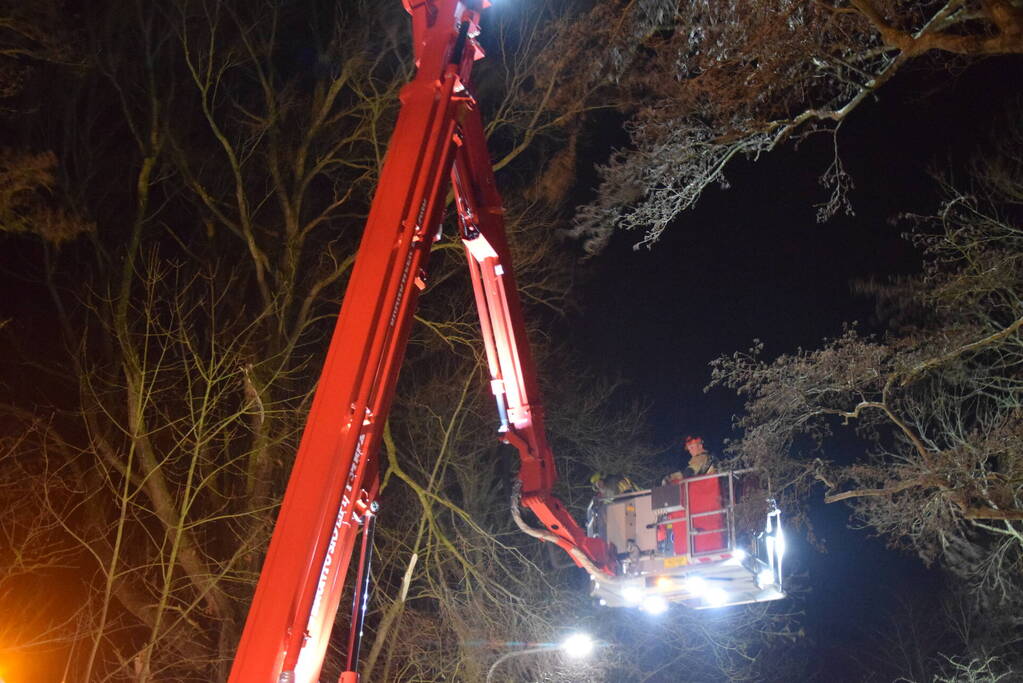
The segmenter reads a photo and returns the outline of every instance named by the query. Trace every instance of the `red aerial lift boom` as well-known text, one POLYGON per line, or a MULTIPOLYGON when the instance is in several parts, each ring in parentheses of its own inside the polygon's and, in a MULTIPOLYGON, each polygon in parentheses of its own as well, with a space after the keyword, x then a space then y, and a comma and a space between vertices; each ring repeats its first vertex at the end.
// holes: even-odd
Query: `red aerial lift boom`
POLYGON ((783 598, 781 560, 785 548, 779 510, 762 496, 748 472, 726 472, 596 501, 584 531, 552 493, 557 473, 546 437, 536 378, 505 234, 503 214, 470 77, 472 65, 484 55, 477 41, 480 14, 490 0, 402 0, 412 16, 417 75, 402 89, 400 110, 355 263, 229 679, 230 683, 310 683, 317 682, 361 526, 362 537, 343 683, 358 683, 357 663, 367 599, 379 470, 377 451, 394 392, 419 292, 426 287, 428 253, 438 237, 449 190, 453 191, 461 238, 465 249, 500 420, 499 437, 519 450, 519 498, 546 529, 532 529, 515 517, 525 531, 561 546, 592 578, 592 595, 606 606, 636 606, 656 614, 673 601, 700 608, 783 598), (758 532, 746 522, 759 516, 767 522, 758 532))
POLYGON ((489 0, 402 0, 412 16, 417 75, 402 89, 400 110, 357 257, 229 679, 231 683, 313 683, 319 676, 360 525, 364 530, 347 665, 341 680, 355 682, 378 484, 378 446, 393 396, 419 292, 425 287, 427 258, 440 229, 449 189, 453 189, 501 422, 501 438, 519 449, 522 502, 533 511, 557 543, 590 570, 613 576, 615 561, 603 540, 588 537, 551 492, 557 474, 545 434, 536 380, 505 237, 502 207, 485 143, 483 128, 470 77, 472 65, 484 55, 477 41, 480 14, 489 0))

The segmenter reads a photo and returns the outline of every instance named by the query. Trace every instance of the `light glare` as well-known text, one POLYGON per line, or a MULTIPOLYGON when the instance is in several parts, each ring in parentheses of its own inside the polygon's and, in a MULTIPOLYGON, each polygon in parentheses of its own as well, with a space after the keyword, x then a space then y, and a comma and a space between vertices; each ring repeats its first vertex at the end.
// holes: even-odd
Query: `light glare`
POLYGON ((702 596, 706 592, 708 587, 706 582, 702 577, 694 576, 687 579, 685 584, 688 591, 694 594, 702 596))
POLYGON ((631 605, 639 605, 643 598, 643 591, 634 586, 629 586, 623 590, 622 597, 625 601, 627 603, 631 605))
POLYGON ((654 616, 659 615, 667 611, 668 607, 667 601, 659 595, 654 595, 646 598, 641 606, 642 611, 654 616))
POLYGON ((726 563, 727 565, 732 566, 741 566, 747 557, 747 553, 741 548, 738 548, 733 551, 732 556, 726 563))
POLYGON ((772 570, 766 568, 759 571, 757 575, 757 582, 761 587, 765 587, 774 584, 774 574, 772 570))
POLYGON ((582 633, 574 633, 566 637, 562 643, 561 648, 565 655, 573 659, 578 659, 583 658, 591 654, 594 648, 595 644, 593 640, 588 634, 582 633))
POLYGON ((725 605, 728 601, 728 594, 724 589, 717 587, 709 587, 705 594, 705 601, 710 605, 715 607, 725 605))

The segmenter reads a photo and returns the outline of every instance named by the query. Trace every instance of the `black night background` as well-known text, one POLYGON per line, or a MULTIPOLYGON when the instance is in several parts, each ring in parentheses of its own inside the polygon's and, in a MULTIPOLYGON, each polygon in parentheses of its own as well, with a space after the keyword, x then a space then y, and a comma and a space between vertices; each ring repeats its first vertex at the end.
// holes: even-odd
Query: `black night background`
MULTIPOLYGON (((434 252, 380 453, 381 509, 360 672, 367 681, 1023 681, 1019 587, 1023 555, 1022 212, 1023 200, 1023 5, 1015 0, 904 3, 896 0, 715 2, 497 0, 485 13, 475 81, 501 191, 560 479, 554 493, 583 521, 595 472, 628 476, 644 489, 685 464, 683 437, 699 433, 722 465, 762 470, 788 522, 787 600, 697 612, 678 605, 659 617, 592 604, 584 571, 515 527, 507 506, 519 457, 493 437, 496 418, 453 211, 434 252), (580 628, 600 641, 586 661, 567 661, 555 643, 580 628), (693 202, 673 209, 665 198, 689 193, 693 202)), ((153 3, 0 2, 0 683, 226 680, 397 112, 399 89, 413 74, 407 15, 400 2, 177 0, 153 3)), ((350 593, 345 594, 321 680, 336 680, 344 665, 350 593)))

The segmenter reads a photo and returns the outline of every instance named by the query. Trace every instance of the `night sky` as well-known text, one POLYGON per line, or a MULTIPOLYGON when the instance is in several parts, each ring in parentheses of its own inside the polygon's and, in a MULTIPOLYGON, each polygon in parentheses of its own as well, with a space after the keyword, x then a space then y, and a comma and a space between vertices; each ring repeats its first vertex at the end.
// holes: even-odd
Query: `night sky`
MULTIPOLYGON (((702 390, 709 380, 708 362, 720 355, 748 349, 755 338, 765 342, 765 357, 817 346, 823 338, 840 334, 844 321, 858 321, 862 330, 881 332, 870 300, 851 293, 852 281, 917 272, 920 255, 900 236, 907 226, 890 220, 901 212, 932 213, 941 200, 929 172, 938 168, 959 175, 978 146, 991 143, 990 132, 998 116, 1005 116, 1023 78, 1018 59, 986 61, 957 75, 917 68, 902 74, 845 122, 838 136, 842 158, 855 183, 851 197, 856 216, 839 215, 826 224, 817 224, 815 204, 829 196, 817 179, 830 162, 833 138, 824 134, 764 156, 757 163, 741 162, 728 173, 731 189, 710 191, 695 210, 681 216, 653 248, 632 249, 640 234, 619 233, 591 265, 592 275, 577 322, 585 341, 578 343, 592 359, 628 382, 627 392, 648 402, 654 437, 668 449, 662 459, 667 472, 687 433, 703 433, 712 451, 721 451, 741 402, 725 389, 702 390)), ((900 595, 933 600, 941 585, 941 575, 908 554, 886 549, 883 540, 849 529, 848 508, 815 504, 811 512, 816 533, 828 548, 824 555, 799 542, 788 567, 808 578, 806 631, 827 666, 826 680, 839 680, 830 660, 879 629, 886 612, 900 595)), ((824 456, 847 463, 856 453, 831 450, 824 456)))

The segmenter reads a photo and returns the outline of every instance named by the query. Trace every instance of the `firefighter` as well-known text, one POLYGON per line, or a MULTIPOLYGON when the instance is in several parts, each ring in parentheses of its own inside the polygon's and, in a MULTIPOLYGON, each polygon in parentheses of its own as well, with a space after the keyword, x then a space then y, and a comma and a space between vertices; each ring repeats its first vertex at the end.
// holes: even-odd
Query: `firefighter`
MULTIPOLYGON (((663 515, 658 521, 657 538, 659 551, 664 554, 686 555, 689 551, 687 510, 683 509, 663 515)), ((684 439, 684 446, 689 455, 688 466, 681 472, 673 472, 662 479, 662 485, 679 485, 687 478, 716 473, 713 456, 705 449, 702 437, 689 435, 684 439)), ((682 504, 688 508, 689 501, 683 500, 682 504)))
POLYGON ((621 475, 609 475, 601 472, 597 472, 591 476, 590 481, 594 491, 594 498, 599 502, 604 503, 609 502, 617 495, 633 490, 637 490, 635 486, 627 476, 621 475))
POLYGON ((703 438, 697 435, 693 436, 686 436, 684 444, 686 450, 689 454, 689 462, 683 473, 683 477, 686 478, 710 474, 716 474, 717 472, 712 454, 705 449, 703 438))
MULTIPOLYGON (((687 487, 689 513, 695 515, 691 521, 692 551, 699 554, 723 550, 727 545, 725 534, 721 530, 725 524, 725 514, 721 507, 721 481, 715 477, 691 482, 687 487)), ((705 447, 702 436, 686 436, 685 447, 690 456, 688 465, 683 474, 686 479, 717 474, 714 456, 705 447)))
POLYGON ((586 526, 587 536, 603 536, 606 532, 603 511, 603 506, 610 502, 619 494, 638 489, 628 477, 623 475, 611 475, 601 472, 596 472, 589 478, 594 494, 587 510, 586 526))

